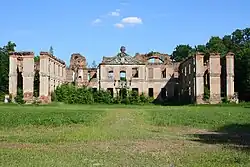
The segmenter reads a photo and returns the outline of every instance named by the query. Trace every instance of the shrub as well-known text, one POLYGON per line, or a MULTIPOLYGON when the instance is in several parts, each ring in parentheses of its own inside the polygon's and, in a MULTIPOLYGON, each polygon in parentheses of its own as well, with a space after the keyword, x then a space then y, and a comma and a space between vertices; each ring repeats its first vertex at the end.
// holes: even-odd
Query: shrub
POLYGON ((97 103, 106 104, 110 104, 114 102, 114 101, 110 93, 104 90, 98 90, 100 91, 93 92, 93 94, 94 102, 97 103))
POLYGON ((17 94, 15 98, 15 102, 19 104, 24 104, 25 102, 23 99, 23 90, 20 88, 17 89, 17 94))
POLYGON ((4 92, 0 92, 0 102, 4 102, 5 97, 5 93, 4 92))
POLYGON ((112 97, 109 91, 103 90, 93 91, 93 89, 85 87, 81 87, 79 88, 75 86, 72 84, 64 84, 58 87, 57 87, 55 91, 52 95, 52 97, 53 101, 62 102, 68 104, 91 104, 95 103, 106 104, 147 104, 152 102, 154 100, 151 98, 147 97, 143 94, 139 95, 138 94, 137 92, 127 91, 126 89, 122 90, 121 95, 117 94, 114 98, 112 97))
POLYGON ((204 94, 203 98, 204 100, 208 100, 210 97, 210 91, 208 87, 206 85, 204 88, 204 94))

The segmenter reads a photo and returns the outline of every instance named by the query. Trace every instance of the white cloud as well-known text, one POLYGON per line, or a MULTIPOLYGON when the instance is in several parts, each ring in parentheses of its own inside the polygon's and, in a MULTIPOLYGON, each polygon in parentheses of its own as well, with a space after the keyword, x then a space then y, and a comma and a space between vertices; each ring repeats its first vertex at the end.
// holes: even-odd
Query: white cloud
POLYGON ((120 13, 118 12, 111 12, 110 15, 113 16, 120 16, 120 13))
POLYGON ((142 24, 142 19, 138 17, 125 17, 127 18, 123 18, 121 22, 125 24, 142 24))
POLYGON ((124 28, 124 25, 120 23, 117 23, 113 25, 117 28, 124 28))
POLYGON ((92 22, 93 24, 97 24, 101 22, 101 18, 100 20, 99 18, 97 19, 92 22))
POLYGON ((109 15, 114 16, 120 16, 120 9, 116 9, 116 10, 110 13, 109 15))

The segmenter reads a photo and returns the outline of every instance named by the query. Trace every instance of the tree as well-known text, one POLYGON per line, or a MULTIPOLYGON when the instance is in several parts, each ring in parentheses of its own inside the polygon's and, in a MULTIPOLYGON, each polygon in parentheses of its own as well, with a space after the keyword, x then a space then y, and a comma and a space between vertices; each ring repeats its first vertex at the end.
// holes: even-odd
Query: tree
POLYGON ((207 51, 207 49, 205 45, 199 45, 195 46, 195 51, 198 52, 206 53, 207 51))
POLYGON ((0 93, 8 93, 9 77, 9 52, 15 51, 16 44, 9 41, 6 46, 0 47, 0 93))
POLYGON ((49 53, 52 55, 54 55, 54 51, 52 46, 50 46, 49 53))
POLYGON ((225 56, 228 51, 227 47, 224 45, 223 41, 220 37, 216 36, 212 36, 206 45, 206 49, 209 51, 207 52, 214 53, 212 52, 216 53, 216 52, 221 54, 221 56, 225 56))
POLYGON ((191 55, 193 55, 191 54, 195 51, 194 50, 191 46, 187 45, 178 45, 175 49, 172 54, 172 59, 178 62, 183 60, 191 55))
POLYGON ((91 69, 92 68, 97 68, 97 63, 96 65, 95 59, 92 63, 91 69))

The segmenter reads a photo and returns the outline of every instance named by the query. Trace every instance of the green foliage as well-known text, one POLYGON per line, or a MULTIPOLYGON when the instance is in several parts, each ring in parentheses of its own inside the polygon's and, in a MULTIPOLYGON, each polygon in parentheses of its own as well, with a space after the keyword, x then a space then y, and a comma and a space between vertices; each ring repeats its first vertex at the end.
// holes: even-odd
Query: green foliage
POLYGON ((34 59, 35 64, 37 62, 39 62, 40 58, 39 56, 35 56, 34 59))
POLYGON ((17 89, 17 94, 15 98, 15 102, 19 104, 24 104, 25 102, 23 99, 23 90, 20 88, 17 89))
POLYGON ((113 101, 112 97, 110 93, 104 90, 99 90, 101 91, 92 92, 93 94, 94 102, 96 103, 105 104, 109 104, 113 103, 113 101))
POLYGON ((8 94, 9 75, 9 52, 15 51, 16 44, 11 42, 8 42, 8 44, 6 46, 0 47, 0 93, 3 94, 3 93, 8 94))
POLYGON ((210 96, 210 91, 208 87, 206 86, 204 86, 204 92, 203 99, 205 100, 209 100, 210 96))
POLYGON ((112 96, 109 91, 102 90, 94 91, 92 89, 84 87, 77 88, 77 87, 71 84, 64 84, 60 86, 59 85, 55 91, 54 97, 55 101, 62 102, 68 104, 91 104, 95 103, 106 104, 144 104, 151 103, 152 99, 147 97, 142 94, 140 95, 139 96, 137 92, 128 91, 127 89, 121 89, 121 93, 116 96, 117 97, 112 97, 112 96))
POLYGON ((178 45, 175 49, 172 54, 172 59, 173 59, 178 62, 183 60, 191 55, 193 55, 191 54, 195 51, 194 50, 191 46, 187 45, 178 45))
POLYGON ((164 126, 173 126, 178 125, 202 128, 216 129, 222 126, 238 123, 236 124, 245 124, 249 123, 249 119, 250 115, 249 108, 236 106, 228 106, 222 107, 218 106, 214 106, 208 105, 210 106, 202 106, 198 107, 190 106, 182 107, 178 107, 178 109, 174 107, 158 109, 156 113, 155 109, 148 110, 148 111, 150 115, 150 121, 153 125, 164 126))
POLYGON ((56 93, 55 92, 51 92, 51 100, 52 102, 56 102, 57 100, 56 93))
POLYGON ((42 107, 26 106, 21 106, 17 107, 13 106, 8 106, 10 107, 1 107, 0 118, 0 127, 14 127, 26 125, 33 125, 54 126, 58 126, 72 124, 79 124, 90 125, 90 123, 95 122, 100 116, 104 114, 103 110, 88 110, 81 108, 70 108, 66 109, 62 108, 47 106, 42 107))
POLYGON ((40 82, 40 78, 39 71, 37 70, 35 71, 34 80, 34 97, 39 97, 39 92, 40 82))
POLYGON ((4 92, 0 92, 0 103, 4 101, 5 97, 5 93, 4 92))

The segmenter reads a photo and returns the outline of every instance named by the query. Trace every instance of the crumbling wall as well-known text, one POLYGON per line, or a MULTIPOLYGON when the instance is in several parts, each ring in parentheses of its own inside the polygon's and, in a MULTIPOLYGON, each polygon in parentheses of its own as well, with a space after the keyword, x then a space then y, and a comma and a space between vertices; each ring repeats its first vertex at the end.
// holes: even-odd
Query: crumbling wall
POLYGON ((65 62, 59 59, 47 52, 40 52, 40 87, 39 91, 40 99, 42 102, 47 103, 51 101, 51 93, 55 90, 57 86, 59 86, 66 81, 66 66, 65 62))
POLYGON ((32 52, 12 52, 10 53, 9 54, 9 61, 10 59, 9 66, 9 94, 12 95, 13 98, 16 97, 17 93, 17 81, 18 83, 17 76, 18 76, 17 72, 17 68, 22 73, 23 81, 23 92, 24 100, 27 102, 29 102, 33 100, 33 93, 34 73, 34 53, 32 52))

